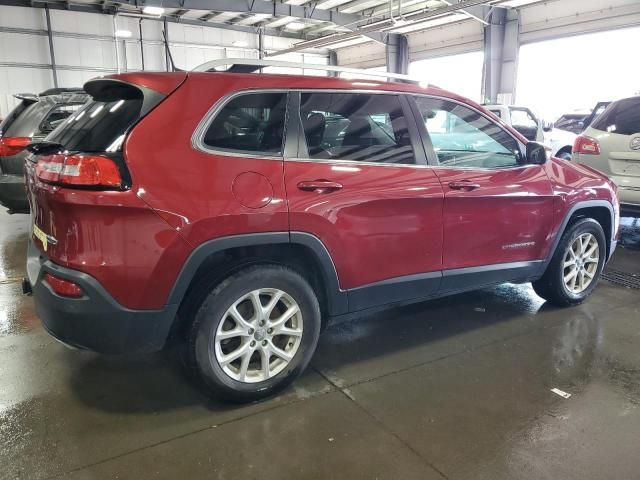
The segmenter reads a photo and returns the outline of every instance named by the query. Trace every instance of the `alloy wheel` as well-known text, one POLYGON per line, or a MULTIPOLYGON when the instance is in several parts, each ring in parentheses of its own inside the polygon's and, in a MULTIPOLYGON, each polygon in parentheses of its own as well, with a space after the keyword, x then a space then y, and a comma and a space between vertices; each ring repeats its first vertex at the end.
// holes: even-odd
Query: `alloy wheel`
POLYGON ((286 368, 293 359, 301 343, 303 330, 303 318, 299 305, 290 295, 279 289, 264 288, 251 291, 234 302, 225 313, 217 328, 213 341, 216 360, 224 372, 234 380, 246 383, 262 382, 275 376, 286 368))
POLYGON ((598 242, 595 236, 590 233, 583 233, 577 237, 574 241, 568 248, 565 254, 563 264, 563 277, 565 286, 570 293, 579 294, 585 291, 594 280, 598 268, 600 251, 598 242))

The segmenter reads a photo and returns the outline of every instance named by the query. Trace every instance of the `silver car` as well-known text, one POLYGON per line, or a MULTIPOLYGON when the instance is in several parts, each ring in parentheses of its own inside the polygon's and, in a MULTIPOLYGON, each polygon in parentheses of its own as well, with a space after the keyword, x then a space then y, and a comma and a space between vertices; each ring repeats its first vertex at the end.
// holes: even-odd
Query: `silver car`
POLYGON ((627 215, 640 216, 640 95, 614 102, 576 139, 573 149, 573 161, 592 167, 609 176, 619 187, 618 194, 621 204, 622 213, 627 215))

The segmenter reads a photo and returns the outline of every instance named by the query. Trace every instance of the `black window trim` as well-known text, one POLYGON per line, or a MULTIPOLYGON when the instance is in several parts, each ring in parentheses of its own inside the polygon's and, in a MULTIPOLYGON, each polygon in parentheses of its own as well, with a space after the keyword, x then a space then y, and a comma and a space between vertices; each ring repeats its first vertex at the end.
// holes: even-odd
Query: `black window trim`
POLYGON ((284 152, 287 151, 287 128, 290 122, 289 115, 291 91, 288 89, 257 89, 253 88, 234 91, 229 93, 218 99, 208 111, 195 129, 191 139, 192 148, 204 153, 225 156, 251 158, 282 161, 284 157, 284 152), (234 149, 229 149, 218 147, 212 147, 204 143, 204 138, 207 131, 213 121, 216 117, 226 106, 226 105, 239 96, 255 94, 270 94, 269 93, 286 94, 285 105, 286 109, 284 123, 283 140, 281 154, 275 155, 271 152, 250 152, 234 149))
POLYGON ((448 165, 440 165, 430 137, 422 120, 420 111, 414 97, 425 97, 431 99, 446 101, 465 107, 479 114, 490 122, 498 126, 515 140, 520 150, 521 159, 524 160, 526 153, 526 145, 519 140, 512 132, 505 128, 502 122, 497 122, 486 113, 469 104, 457 100, 449 97, 429 94, 413 93, 405 93, 410 97, 408 100, 411 105, 414 114, 414 118, 424 144, 430 166, 434 168, 445 169, 454 169, 472 171, 505 171, 532 167, 537 165, 523 164, 514 166, 498 168, 472 167, 468 167, 448 165))

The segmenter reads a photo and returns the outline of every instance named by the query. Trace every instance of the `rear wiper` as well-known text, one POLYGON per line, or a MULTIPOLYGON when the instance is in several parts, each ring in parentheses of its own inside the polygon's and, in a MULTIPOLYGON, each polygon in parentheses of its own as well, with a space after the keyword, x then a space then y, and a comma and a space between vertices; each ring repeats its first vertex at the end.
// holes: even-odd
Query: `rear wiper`
POLYGON ((64 151, 65 147, 61 144, 56 142, 46 141, 41 141, 37 142, 31 143, 26 147, 29 152, 37 155, 42 154, 52 153, 64 151))

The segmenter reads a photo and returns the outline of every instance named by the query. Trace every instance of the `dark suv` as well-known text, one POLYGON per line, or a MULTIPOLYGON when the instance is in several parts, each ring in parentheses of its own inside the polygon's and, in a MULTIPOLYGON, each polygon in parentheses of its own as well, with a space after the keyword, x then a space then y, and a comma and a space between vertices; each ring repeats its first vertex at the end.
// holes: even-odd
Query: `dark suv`
POLYGON ((58 88, 45 91, 38 95, 30 94, 18 94, 14 96, 21 101, 0 124, 0 204, 7 208, 12 213, 27 213, 29 208, 24 186, 24 159, 27 153, 26 148, 27 144, 41 140, 87 101, 90 97, 81 89, 66 89, 58 88))
POLYGON ((69 345, 106 353, 160 350, 174 338, 186 346, 188 363, 214 394, 242 402, 270 395, 296 378, 309 363, 323 325, 332 319, 507 282, 532 282, 539 295, 558 305, 577 305, 593 291, 603 267, 615 248, 618 233, 619 207, 613 183, 591 168, 548 158, 544 146, 528 141, 475 103, 437 88, 381 81, 233 72, 127 73, 87 82, 85 89, 94 99, 38 145, 25 162, 33 223, 25 289, 33 289, 37 311, 49 333, 69 345))

